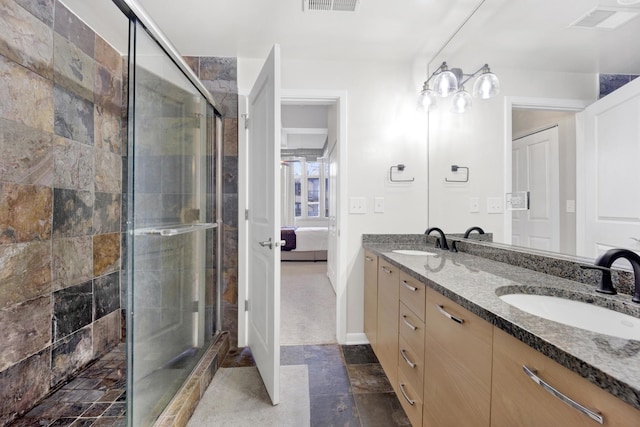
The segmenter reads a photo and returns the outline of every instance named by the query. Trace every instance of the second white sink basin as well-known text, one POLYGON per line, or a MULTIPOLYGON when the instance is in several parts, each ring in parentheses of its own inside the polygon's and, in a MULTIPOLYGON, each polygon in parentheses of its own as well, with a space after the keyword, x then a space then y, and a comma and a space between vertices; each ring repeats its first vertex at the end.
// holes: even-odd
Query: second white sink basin
POLYGON ((514 293, 500 296, 500 299, 521 310, 540 317, 560 323, 579 328, 603 334, 627 339, 640 340, 640 319, 629 315, 595 305, 553 296, 514 293))
POLYGON ((417 255, 426 256, 433 256, 437 255, 434 253, 418 250, 392 250, 393 253, 396 253, 406 255, 412 255, 419 256, 417 255))

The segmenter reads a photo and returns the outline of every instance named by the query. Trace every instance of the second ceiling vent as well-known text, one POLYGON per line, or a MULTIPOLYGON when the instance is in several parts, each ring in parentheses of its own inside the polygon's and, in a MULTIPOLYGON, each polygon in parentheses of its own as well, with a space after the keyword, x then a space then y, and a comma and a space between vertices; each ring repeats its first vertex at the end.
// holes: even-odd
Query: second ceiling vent
POLYGON ((303 11, 341 11, 354 12, 357 10, 360 0, 303 0, 303 11))

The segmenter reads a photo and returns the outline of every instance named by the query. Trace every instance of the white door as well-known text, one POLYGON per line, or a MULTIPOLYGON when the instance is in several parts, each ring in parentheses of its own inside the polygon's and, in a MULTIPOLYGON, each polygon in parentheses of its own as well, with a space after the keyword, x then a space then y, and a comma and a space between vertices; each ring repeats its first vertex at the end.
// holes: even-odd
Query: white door
POLYGON ((247 343, 250 348, 263 381, 273 404, 279 404, 280 326, 280 149, 280 54, 279 45, 275 45, 265 63, 249 95, 248 120, 248 259, 249 270, 247 289, 248 310, 247 315, 247 343))
POLYGON ((583 123, 582 136, 577 142, 577 201, 578 213, 582 205, 585 215, 577 218, 577 245, 578 255, 596 257, 601 253, 613 247, 622 247, 640 252, 640 192, 636 186, 640 181, 640 79, 637 79, 592 104, 578 115, 578 123, 583 123))
POLYGON ((512 228, 512 244, 543 250, 556 251, 560 250, 559 233, 560 229, 559 206, 559 155, 558 126, 553 127, 512 141, 512 187, 514 192, 523 191, 530 191, 530 206, 528 210, 513 211, 512 228))
POLYGON ((337 266, 338 242, 338 232, 337 223, 338 201, 337 170, 338 170, 337 148, 337 144, 334 144, 329 154, 328 193, 328 209, 329 213, 328 224, 328 245, 327 274, 335 293, 336 290, 337 274, 336 268, 337 266))

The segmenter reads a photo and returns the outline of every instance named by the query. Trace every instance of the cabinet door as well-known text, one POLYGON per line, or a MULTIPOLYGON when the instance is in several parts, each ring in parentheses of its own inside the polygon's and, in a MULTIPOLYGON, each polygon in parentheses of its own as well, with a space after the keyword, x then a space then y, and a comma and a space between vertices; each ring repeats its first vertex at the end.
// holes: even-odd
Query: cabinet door
POLYGON ((376 354, 390 382, 396 391, 398 391, 397 371, 398 357, 398 339, 399 293, 399 272, 397 268, 383 260, 379 260, 378 277, 378 302, 377 335, 376 339, 378 351, 376 354))
POLYGON ((374 351, 377 351, 377 344, 376 340, 377 328, 377 291, 378 257, 365 250, 364 273, 364 331, 374 351))
POLYGON ((495 327, 494 337, 493 391, 492 396, 492 427, 545 427, 549 426, 578 427, 598 426, 600 424, 578 410, 562 402, 558 396, 553 395, 536 382, 523 370, 525 366, 542 381, 549 385, 565 396, 594 412, 598 412, 603 416, 605 426, 640 426, 640 411, 630 406, 571 371, 499 329, 495 327))
POLYGON ((435 291, 427 289, 425 352, 424 405, 424 425, 431 427, 475 426, 486 427, 490 425, 492 345, 492 325, 435 291))

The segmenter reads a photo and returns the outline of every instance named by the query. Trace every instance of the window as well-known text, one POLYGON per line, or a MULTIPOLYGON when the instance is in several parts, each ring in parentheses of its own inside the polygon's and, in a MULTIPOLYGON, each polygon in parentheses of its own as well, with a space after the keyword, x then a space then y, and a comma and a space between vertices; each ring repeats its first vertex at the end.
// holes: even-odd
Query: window
POLYGON ((301 158, 299 162, 295 162, 293 171, 294 187, 294 213, 296 218, 313 218, 326 217, 328 212, 327 201, 328 200, 326 195, 328 182, 326 165, 321 161, 307 161, 301 158))

